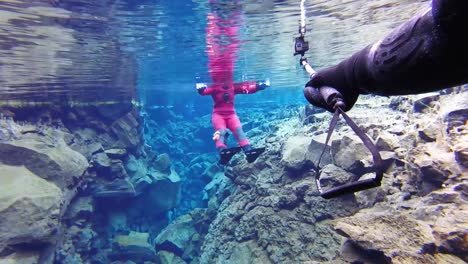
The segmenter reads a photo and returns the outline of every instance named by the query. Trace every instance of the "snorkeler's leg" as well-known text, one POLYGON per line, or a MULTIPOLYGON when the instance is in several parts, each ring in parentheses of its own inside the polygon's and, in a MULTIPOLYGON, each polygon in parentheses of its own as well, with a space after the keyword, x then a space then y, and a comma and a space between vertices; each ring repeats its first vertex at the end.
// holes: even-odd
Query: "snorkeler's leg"
POLYGON ((214 112, 213 111, 212 117, 212 121, 215 132, 214 131, 213 139, 215 142, 217 150, 220 151, 227 148, 226 142, 227 126, 225 119, 221 114, 214 112))
POLYGON ((233 114, 231 114, 227 120, 227 126, 231 131, 236 139, 238 143, 243 149, 245 151, 251 148, 250 143, 244 132, 242 128, 242 126, 238 117, 234 112, 233 114))
POLYGON ((228 164, 232 157, 236 154, 241 151, 240 147, 227 148, 226 139, 227 141, 227 130, 226 128, 227 124, 227 120, 224 114, 217 113, 213 113, 212 121, 215 129, 215 133, 213 137, 216 143, 216 147, 220 155, 219 163, 222 165, 228 164))
POLYGON ((252 147, 242 128, 241 124, 237 115, 233 114, 226 124, 228 124, 228 128, 232 131, 239 144, 244 152, 246 156, 246 160, 250 163, 254 162, 258 157, 261 154, 265 151, 265 147, 257 148, 252 148, 252 147))

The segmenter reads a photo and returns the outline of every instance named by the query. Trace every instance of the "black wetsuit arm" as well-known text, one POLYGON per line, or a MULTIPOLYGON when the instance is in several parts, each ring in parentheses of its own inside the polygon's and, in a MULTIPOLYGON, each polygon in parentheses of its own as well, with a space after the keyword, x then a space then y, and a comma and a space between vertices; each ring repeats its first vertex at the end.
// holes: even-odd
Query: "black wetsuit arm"
POLYGON ((366 50, 368 54, 361 54, 365 57, 365 65, 355 65, 363 68, 354 71, 367 71, 366 79, 359 79, 360 85, 360 93, 371 93, 383 95, 398 95, 422 93, 443 89, 468 82, 468 51, 467 47, 468 23, 468 0, 439 0, 433 2, 433 7, 423 11, 396 29, 389 35, 366 50))
POLYGON ((332 86, 342 93, 349 110, 355 102, 359 94, 371 93, 381 95, 400 95, 422 93, 450 87, 461 84, 468 83, 468 0, 433 0, 432 6, 422 11, 393 31, 383 39, 365 48, 337 65, 318 72, 306 86, 332 86))

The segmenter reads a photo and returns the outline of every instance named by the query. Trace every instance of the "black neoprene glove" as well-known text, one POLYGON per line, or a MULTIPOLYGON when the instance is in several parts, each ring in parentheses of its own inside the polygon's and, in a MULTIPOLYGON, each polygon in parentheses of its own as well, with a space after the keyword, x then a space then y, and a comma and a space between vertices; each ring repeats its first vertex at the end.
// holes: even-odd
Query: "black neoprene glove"
POLYGON ((357 100, 359 93, 359 80, 363 79, 367 80, 365 65, 365 56, 368 52, 368 48, 366 48, 354 54, 354 55, 335 66, 322 70, 315 74, 307 84, 304 90, 304 95, 309 102, 314 105, 325 109, 331 112, 336 111, 333 107, 338 95, 345 103, 341 110, 347 111, 351 109, 357 100), (335 89, 340 93, 332 97, 324 98, 320 92, 319 87, 327 86, 335 89), (359 64, 359 68, 355 66, 359 64))

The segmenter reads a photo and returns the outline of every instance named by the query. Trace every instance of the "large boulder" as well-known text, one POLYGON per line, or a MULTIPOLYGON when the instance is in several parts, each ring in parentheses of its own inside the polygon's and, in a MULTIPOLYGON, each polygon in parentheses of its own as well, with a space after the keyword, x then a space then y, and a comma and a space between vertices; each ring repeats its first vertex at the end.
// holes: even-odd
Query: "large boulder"
POLYGON ((155 214, 164 212, 172 209, 176 207, 180 200, 181 192, 181 179, 175 170, 171 169, 169 174, 162 173, 158 171, 155 171, 141 178, 136 179, 135 186, 139 201, 145 204, 150 204, 152 212, 155 214))
POLYGON ((53 183, 47 181, 41 177, 35 174, 23 166, 11 166, 1 164, 0 168, 2 175, 0 178, 0 253, 7 247, 13 247, 16 245, 24 245, 31 244, 42 246, 52 242, 59 227, 59 223, 63 196, 62 190, 53 183))
POLYGON ((52 139, 33 135, 10 141, 0 142, 0 163, 12 166, 23 166, 40 177, 56 184, 59 188, 64 189, 74 185, 88 167, 88 163, 85 157, 79 153, 71 149, 60 139, 52 139))
MULTIPOLYGON (((45 128, 40 131, 29 126, 23 126, 12 122, 6 126, 15 131, 15 136, 0 142, 0 166, 2 173, 0 180, 0 251, 4 251, 5 247, 14 248, 19 244, 23 250, 26 245, 37 250, 55 241, 61 217, 65 212, 67 207, 74 196, 88 166, 87 160, 84 156, 68 147, 64 140, 64 133, 56 129, 45 128)), ((0 126, 6 125, 1 122, 0 126)))
POLYGON ((289 137, 283 146, 281 160, 284 166, 288 169, 295 171, 299 171, 310 168, 316 166, 322 150, 325 148, 325 151, 321 161, 321 165, 327 164, 331 162, 331 158, 329 152, 329 146, 324 146, 325 140, 323 135, 313 137, 297 136, 289 137))
POLYGON ((371 155, 371 154, 362 141, 356 136, 344 135, 342 139, 338 140, 333 140, 332 144, 332 148, 333 158, 336 165, 348 171, 360 176, 370 171, 371 163, 370 165, 368 161, 371 155))
POLYGON ((306 157, 307 152, 307 147, 310 143, 312 139, 309 137, 298 136, 294 137, 290 137, 285 143, 283 147, 282 153, 282 157, 281 161, 287 168, 295 170, 299 169, 299 170, 303 167, 307 165, 308 161, 306 157))
POLYGON ((431 263, 432 256, 423 254, 430 252, 434 239, 430 226, 399 213, 377 212, 363 210, 353 216, 334 221, 334 226, 338 233, 346 237, 355 244, 362 248, 367 252, 375 252, 376 255, 380 255, 381 260, 392 259, 397 263, 431 263))

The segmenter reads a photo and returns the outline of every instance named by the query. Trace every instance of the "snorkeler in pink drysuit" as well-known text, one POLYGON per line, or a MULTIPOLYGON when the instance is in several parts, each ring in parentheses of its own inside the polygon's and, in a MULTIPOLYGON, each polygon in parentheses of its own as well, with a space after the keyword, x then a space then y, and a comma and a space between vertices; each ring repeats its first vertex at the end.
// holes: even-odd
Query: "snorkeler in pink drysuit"
MULTIPOLYGON (((221 155, 221 159, 220 163, 226 164, 233 155, 241 150, 237 148, 228 149, 226 143, 227 135, 227 128, 231 131, 240 146, 247 156, 248 162, 253 162, 260 153, 251 147, 250 143, 244 132, 240 121, 235 111, 234 104, 234 98, 236 94, 251 94, 264 89, 269 86, 269 81, 247 81, 238 83, 234 83, 233 78, 234 63, 239 45, 237 34, 239 26, 237 21, 231 18, 225 19, 213 13, 208 14, 207 37, 207 52, 209 60, 209 72, 213 82, 210 86, 199 82, 196 87, 199 95, 211 95, 214 103, 212 115, 212 121, 215 132, 213 138, 217 149, 221 155), (227 43, 219 43, 222 38, 227 43)), ((238 16, 238 12, 232 12, 233 17, 238 16)))

